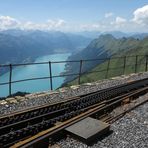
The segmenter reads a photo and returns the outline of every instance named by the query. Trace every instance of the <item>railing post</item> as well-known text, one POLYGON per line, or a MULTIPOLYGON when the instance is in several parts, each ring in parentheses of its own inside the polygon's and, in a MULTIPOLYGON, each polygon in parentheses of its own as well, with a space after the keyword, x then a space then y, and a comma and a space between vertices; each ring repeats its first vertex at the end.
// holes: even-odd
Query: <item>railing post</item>
POLYGON ((50 89, 53 90, 52 75, 52 68, 51 61, 49 61, 49 68, 50 80, 50 89))
POLYGON ((136 55, 135 68, 135 73, 137 73, 137 69, 138 59, 138 55, 136 55))
POLYGON ((109 58, 107 66, 106 74, 105 79, 109 78, 108 77, 109 68, 110 64, 110 58, 109 58))
POLYGON ((12 65, 10 63, 9 68, 9 96, 11 96, 12 92, 11 84, 12 80, 12 65))
POLYGON ((82 83, 80 81, 80 80, 82 69, 82 62, 84 61, 80 60, 80 66, 79 73, 78 84, 82 83))
POLYGON ((126 57, 125 55, 124 59, 123 72, 123 76, 125 74, 126 62, 126 57))
POLYGON ((145 71, 147 71, 148 61, 148 55, 146 55, 146 60, 145 71))

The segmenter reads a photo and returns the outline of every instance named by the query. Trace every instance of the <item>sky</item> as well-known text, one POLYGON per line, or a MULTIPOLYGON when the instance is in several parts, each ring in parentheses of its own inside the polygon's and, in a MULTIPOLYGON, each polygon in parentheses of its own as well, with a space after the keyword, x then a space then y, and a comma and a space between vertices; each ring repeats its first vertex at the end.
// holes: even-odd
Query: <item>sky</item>
POLYGON ((102 32, 107 31, 113 31, 117 30, 125 32, 148 32, 148 0, 90 0, 0 0, 0 30, 13 29, 19 28, 20 29, 28 29, 51 30, 55 30, 67 32, 92 31, 98 31, 102 32))

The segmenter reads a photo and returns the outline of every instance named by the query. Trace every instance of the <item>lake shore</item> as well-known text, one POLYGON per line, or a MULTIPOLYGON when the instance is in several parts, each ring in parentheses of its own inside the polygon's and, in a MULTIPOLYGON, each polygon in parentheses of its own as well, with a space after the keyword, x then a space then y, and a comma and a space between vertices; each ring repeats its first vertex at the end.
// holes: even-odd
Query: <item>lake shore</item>
MULTIPOLYGON (((48 77, 50 76, 49 69, 49 65, 47 64, 43 64, 39 65, 28 65, 24 67, 25 66, 19 66, 14 69, 13 68, 12 77, 12 81, 16 81, 24 79, 36 78, 43 77, 48 77)), ((28 92, 30 93, 43 91, 50 90, 50 80, 45 79, 45 80, 27 81, 12 84, 12 93, 15 93, 19 91, 24 92, 28 92)), ((42 62, 46 62, 50 61, 54 62, 55 61, 66 61, 70 54, 71 53, 66 53, 68 54, 54 54, 40 57, 35 60, 34 63, 42 62)), ((64 71, 66 62, 65 63, 59 64, 52 64, 52 75, 58 75, 64 71)), ((64 80, 64 78, 53 78, 53 89, 60 87, 64 80)), ((0 97, 7 96, 8 94, 8 85, 4 86, 0 86, 1 91, 0 93, 0 97)), ((6 73, 0 77, 0 83, 3 83, 8 82, 9 78, 9 72, 6 73)))

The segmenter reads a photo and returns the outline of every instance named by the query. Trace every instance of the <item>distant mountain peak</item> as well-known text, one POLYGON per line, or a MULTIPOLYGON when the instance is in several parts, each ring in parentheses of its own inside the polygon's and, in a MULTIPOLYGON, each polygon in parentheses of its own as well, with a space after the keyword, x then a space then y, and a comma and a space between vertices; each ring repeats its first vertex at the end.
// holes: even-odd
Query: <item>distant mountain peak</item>
POLYGON ((103 38, 108 39, 115 39, 115 37, 111 34, 102 34, 102 36, 101 34, 99 38, 102 38, 105 39, 103 38))

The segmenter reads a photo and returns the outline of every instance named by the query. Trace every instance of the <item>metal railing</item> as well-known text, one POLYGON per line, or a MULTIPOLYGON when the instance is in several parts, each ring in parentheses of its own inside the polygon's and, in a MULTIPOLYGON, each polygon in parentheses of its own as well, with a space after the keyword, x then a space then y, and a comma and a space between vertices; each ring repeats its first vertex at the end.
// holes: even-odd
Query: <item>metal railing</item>
POLYGON ((15 64, 10 64, 0 65, 0 68, 5 67, 9 68, 9 78, 8 82, 6 82, 0 83, 0 87, 2 85, 9 85, 9 94, 11 97, 12 93, 12 84, 22 82, 28 81, 45 79, 49 79, 50 87, 50 88, 48 89, 53 90, 53 78, 62 77, 74 76, 74 77, 78 84, 81 84, 81 79, 82 75, 86 74, 97 73, 103 73, 105 79, 106 79, 110 77, 109 74, 111 70, 117 70, 122 69, 122 73, 118 74, 121 75, 126 73, 126 68, 132 66, 132 69, 134 66, 134 71, 132 71, 132 73, 136 73, 139 72, 138 69, 139 65, 143 65, 144 70, 142 71, 147 71, 148 65, 148 55, 135 55, 137 56, 133 56, 115 57, 111 58, 93 59, 82 60, 68 61, 53 61, 34 63, 15 64), (12 75, 14 67, 20 66, 35 65, 42 65, 45 64, 49 66, 49 76, 43 77, 36 77, 24 79, 17 80, 13 81, 12 79, 13 75, 12 75), (70 66, 70 63, 79 63, 79 68, 78 66, 79 71, 75 73, 69 73, 65 71, 64 73, 60 73, 59 75, 53 75, 52 68, 53 64, 58 64, 60 63, 67 64, 67 62, 70 66), (87 62, 93 62, 96 61, 103 61, 99 63, 105 63, 105 69, 88 71, 87 70, 83 70, 84 64, 87 62), (119 60, 123 59, 122 66, 118 67, 114 66, 114 67, 111 66, 113 61, 114 60, 118 60, 121 59, 119 60), (129 65, 128 62, 129 58, 135 58, 134 62, 131 62, 133 63, 129 65), (141 62, 146 61, 143 63, 141 62), (105 75, 104 73, 105 71, 105 75))

